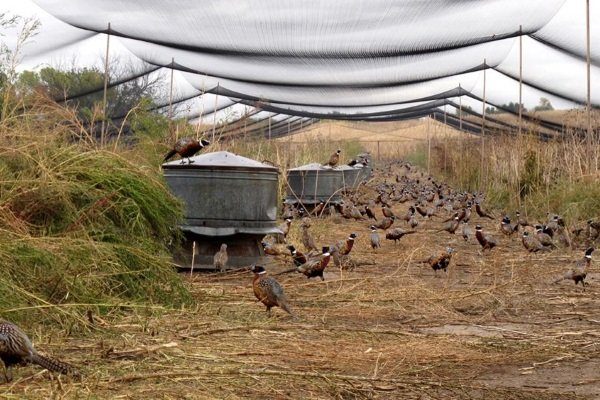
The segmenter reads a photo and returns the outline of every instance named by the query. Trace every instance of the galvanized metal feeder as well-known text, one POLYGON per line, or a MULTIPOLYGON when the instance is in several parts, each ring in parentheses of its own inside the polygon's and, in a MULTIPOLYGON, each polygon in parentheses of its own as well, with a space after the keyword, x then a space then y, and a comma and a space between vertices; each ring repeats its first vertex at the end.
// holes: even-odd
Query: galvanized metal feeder
POLYGON ((289 204, 303 204, 304 206, 311 207, 322 201, 337 204, 342 200, 342 192, 345 186, 344 168, 340 166, 333 168, 316 163, 313 163, 287 170, 287 178, 288 184, 285 202, 289 204))
POLYGON ((264 261, 264 255, 260 241, 267 234, 278 233, 276 217, 277 207, 278 170, 273 166, 223 151, 204 154, 191 158, 192 163, 182 163, 178 160, 163 164, 164 177, 171 191, 185 203, 185 219, 180 227, 185 237, 181 251, 174 255, 175 263, 183 269, 192 268, 192 247, 196 242, 193 269, 213 269, 213 257, 223 243, 227 244, 227 248, 229 259, 227 268, 237 268, 264 261))

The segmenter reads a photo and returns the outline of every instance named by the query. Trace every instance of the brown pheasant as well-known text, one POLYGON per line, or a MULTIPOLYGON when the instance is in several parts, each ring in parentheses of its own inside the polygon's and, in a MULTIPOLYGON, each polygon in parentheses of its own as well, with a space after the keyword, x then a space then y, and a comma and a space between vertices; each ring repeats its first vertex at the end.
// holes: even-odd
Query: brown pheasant
POLYGON ((254 272, 253 289, 256 298, 266 306, 268 315, 271 316, 271 308, 277 306, 281 308, 295 318, 295 315, 290 308, 282 287, 275 279, 266 275, 266 270, 261 266, 253 266, 250 271, 254 272))
POLYGON ((189 159, 194 155, 210 144, 210 142, 206 140, 202 139, 199 141, 194 138, 185 137, 178 140, 175 144, 173 148, 165 155, 164 160, 166 162, 176 154, 180 155, 182 165, 185 161, 187 157, 189 165, 194 162, 189 159))
POLYGON ((55 359, 50 358, 37 353, 27 335, 18 326, 6 321, 0 322, 0 358, 4 364, 5 368, 5 378, 8 383, 12 380, 12 372, 11 368, 15 365, 37 364, 50 371, 76 376, 80 375, 73 366, 55 359))

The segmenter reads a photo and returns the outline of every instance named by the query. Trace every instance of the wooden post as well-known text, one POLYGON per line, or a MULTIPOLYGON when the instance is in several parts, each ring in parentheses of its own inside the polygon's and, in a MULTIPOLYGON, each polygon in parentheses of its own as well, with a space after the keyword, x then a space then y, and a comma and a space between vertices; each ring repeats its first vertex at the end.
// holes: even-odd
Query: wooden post
POLYGON ((592 173, 592 162, 594 152, 592 138, 593 140, 593 134, 591 113, 592 109, 591 104, 591 52, 590 47, 591 43, 590 34, 590 0, 586 0, 586 59, 587 81, 587 123, 588 127, 587 132, 588 162, 589 173, 592 173))
POLYGON ((215 139, 216 119, 216 114, 218 98, 218 94, 220 82, 217 85, 215 97, 215 103, 213 111, 213 119, 212 136, 211 140, 213 144, 215 139))
POLYGON ((174 72, 174 58, 172 58, 171 66, 170 83, 169 107, 169 114, 168 112, 169 119, 173 119, 173 92, 174 72))
POLYGON ((481 191, 483 190, 484 176, 484 154, 485 146, 484 142, 485 132, 486 110, 486 70, 487 68, 486 59, 484 59, 483 78, 483 97, 482 114, 481 137, 481 154, 480 177, 480 186, 479 190, 481 191))
POLYGON ((271 119, 272 115, 269 116, 268 125, 268 137, 270 141, 271 139, 271 119))
POLYGON ((192 250, 192 260, 190 272, 190 277, 194 276, 193 275, 194 266, 195 262, 196 242, 196 241, 193 241, 192 250))
POLYGON ((428 147, 427 166, 427 171, 429 175, 430 173, 430 169, 431 149, 431 145, 430 128, 430 124, 432 116, 430 115, 427 121, 427 135, 428 147))
POLYGON ((200 114, 199 119, 196 130, 196 139, 199 140, 199 134, 200 130, 202 127, 203 122, 204 104, 203 97, 205 93, 204 80, 202 83, 202 88, 200 98, 200 114))
POLYGON ((522 59, 523 53, 523 45, 522 25, 520 25, 519 30, 520 33, 519 38, 519 93, 518 108, 519 114, 518 119, 519 117, 518 124, 518 136, 520 137, 522 133, 522 85, 523 63, 522 65, 523 57, 522 59))
POLYGON ((381 160, 380 151, 380 141, 377 141, 377 160, 379 161, 381 160))
POLYGON ((107 101, 107 94, 109 79, 109 57, 110 39, 110 35, 111 25, 109 21, 107 31, 107 38, 105 58, 104 84, 103 93, 103 112, 101 130, 101 145, 103 146, 105 142, 105 134, 106 136, 105 127, 108 131, 108 124, 106 123, 107 101))
MULTIPOLYGON (((460 90, 459 103, 459 130, 462 131, 462 90, 460 90)), ((459 83, 459 89, 461 89, 461 85, 459 83)))

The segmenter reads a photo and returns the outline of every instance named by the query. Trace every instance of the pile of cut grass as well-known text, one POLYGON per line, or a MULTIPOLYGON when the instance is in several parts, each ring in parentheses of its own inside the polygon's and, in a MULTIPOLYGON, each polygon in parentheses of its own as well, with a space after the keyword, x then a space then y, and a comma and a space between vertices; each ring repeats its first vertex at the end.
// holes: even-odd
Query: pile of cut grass
POLYGON ((57 137, 50 140, 27 137, 0 146, 0 267, 3 272, 0 276, 0 316, 24 324, 49 320, 69 324, 84 320, 83 315, 89 312, 101 314, 115 308, 130 307, 176 306, 191 302, 191 297, 171 265, 169 245, 177 242, 176 226, 182 215, 182 205, 167 189, 154 168, 148 168, 123 153, 86 148, 81 145, 66 143, 57 137))

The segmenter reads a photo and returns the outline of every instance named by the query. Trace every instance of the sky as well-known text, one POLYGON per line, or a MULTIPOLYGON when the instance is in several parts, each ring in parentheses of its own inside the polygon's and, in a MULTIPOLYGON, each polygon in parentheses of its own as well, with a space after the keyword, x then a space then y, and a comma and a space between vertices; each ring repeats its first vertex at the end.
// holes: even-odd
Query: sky
MULTIPOLYGON (((42 23, 39 32, 23 49, 19 70, 38 69, 48 65, 58 67, 101 65, 106 45, 106 36, 101 34, 93 34, 70 26, 50 15, 30 0, 0 0, 0 13, 7 12, 11 15, 36 18, 42 23)), ((526 36, 523 41, 524 56, 523 67, 533 79, 538 79, 540 84, 550 83, 565 92, 575 93, 580 97, 584 96, 586 88, 585 64, 548 49, 526 36)), ((565 0, 565 4, 547 28, 567 29, 566 33, 572 42, 583 45, 585 41, 582 28, 584 20, 584 0, 565 0)), ((486 94, 490 101, 502 104, 518 100, 518 84, 491 69, 486 72, 486 94)), ((575 104, 528 87, 523 93, 524 105, 529 108, 534 107, 542 96, 549 98, 556 108, 573 108, 575 104)), ((518 74, 519 57, 519 42, 517 38, 507 40, 506 57, 500 66, 505 70, 518 74)), ((455 78, 457 84, 467 87, 479 96, 483 96, 483 72, 476 72, 455 78)), ((117 57, 122 60, 136 59, 119 38, 112 36, 110 58, 117 57)), ((188 108, 195 111, 214 108, 215 102, 221 104, 222 100, 206 93, 201 101, 189 101, 188 108)), ((175 93, 190 93, 194 90, 183 73, 174 72, 175 93)), ((592 37, 600 39, 600 6, 592 0, 592 37)), ((0 30, 3 35, 0 39, 10 48, 14 48, 18 30, 0 30)), ((474 107, 481 107, 480 103, 465 98, 463 103, 474 107)), ((594 103, 600 103, 600 90, 593 91, 594 103)), ((600 77, 600 68, 594 66, 592 78, 600 77)), ((233 110, 241 114, 245 108, 241 106, 234 106, 233 110)), ((218 118, 222 118, 232 110, 219 113, 218 118)), ((596 88, 600 79, 593 80, 592 87, 596 88)), ((161 74, 167 79, 171 73, 165 71, 161 74)))

